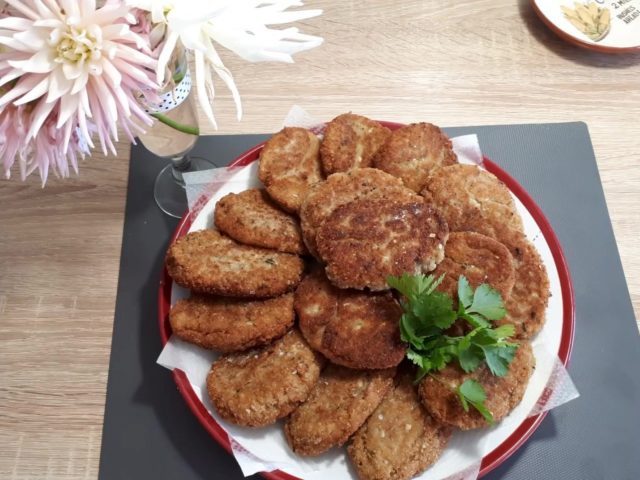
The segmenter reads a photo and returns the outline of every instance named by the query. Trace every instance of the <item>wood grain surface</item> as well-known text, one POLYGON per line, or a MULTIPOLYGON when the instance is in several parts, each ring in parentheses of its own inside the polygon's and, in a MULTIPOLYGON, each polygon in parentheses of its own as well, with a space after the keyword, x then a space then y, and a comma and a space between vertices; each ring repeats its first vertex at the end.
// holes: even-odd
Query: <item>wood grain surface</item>
MULTIPOLYGON (((581 50, 556 38, 534 14, 527 0, 475 0, 435 2, 382 0, 370 1, 307 0, 309 7, 324 9, 324 16, 305 22, 303 31, 323 36, 326 42, 318 49, 298 55, 295 64, 248 64, 222 51, 243 97, 245 116, 237 123, 231 98, 220 84, 214 105, 221 133, 259 133, 277 130, 291 105, 298 104, 322 120, 350 110, 377 118, 403 122, 427 120, 443 126, 579 121, 588 123, 636 315, 640 312, 640 223, 637 211, 640 199, 640 55, 609 56, 581 50)), ((120 142, 116 158, 97 154, 82 164, 80 176, 64 181, 52 178, 43 190, 35 176, 22 184, 17 178, 0 184, 0 478, 10 480, 43 479, 96 479, 122 233, 129 146, 120 142)), ((203 133, 214 133, 202 118, 203 133)))

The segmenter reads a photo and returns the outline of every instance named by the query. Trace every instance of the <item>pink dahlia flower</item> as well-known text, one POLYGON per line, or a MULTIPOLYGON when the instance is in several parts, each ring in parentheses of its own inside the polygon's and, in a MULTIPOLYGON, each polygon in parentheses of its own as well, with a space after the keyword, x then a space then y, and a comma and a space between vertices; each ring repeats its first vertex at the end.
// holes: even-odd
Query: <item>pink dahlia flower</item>
POLYGON ((137 100, 143 91, 154 92, 158 89, 155 79, 156 60, 150 55, 147 39, 129 29, 136 20, 124 2, 111 0, 98 9, 94 0, 8 0, 12 14, 0 17, 0 131, 0 157, 7 177, 16 157, 21 163, 23 176, 38 168, 45 182, 50 167, 59 176, 69 175, 69 164, 77 170, 77 156, 85 152, 85 144, 93 148, 92 133, 96 134, 103 151, 115 153, 113 142, 118 140, 118 125, 131 140, 154 120, 142 108, 137 100), (14 118, 18 123, 10 125, 14 118))

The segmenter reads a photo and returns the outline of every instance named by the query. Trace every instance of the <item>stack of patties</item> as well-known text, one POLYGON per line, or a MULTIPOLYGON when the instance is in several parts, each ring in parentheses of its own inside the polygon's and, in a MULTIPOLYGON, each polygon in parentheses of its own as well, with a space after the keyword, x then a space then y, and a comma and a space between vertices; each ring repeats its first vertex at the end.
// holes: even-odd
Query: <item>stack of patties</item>
MULTIPOLYGON (((265 187, 225 196, 217 203, 214 217, 216 229, 190 233, 169 248, 166 268, 177 283, 192 290, 191 298, 177 302, 170 313, 171 328, 181 339, 224 353, 213 364, 207 381, 210 400, 223 418, 240 426, 261 427, 285 417, 284 432, 292 451, 302 456, 315 456, 351 441, 347 451, 359 477, 364 480, 409 479, 430 467, 442 453, 454 427, 465 429, 487 425, 476 411, 465 412, 451 389, 471 377, 486 385, 488 407, 498 421, 520 402, 535 360, 526 341, 542 327, 548 294, 548 280, 539 255, 523 234, 521 221, 507 188, 496 178, 478 167, 458 164, 450 141, 438 127, 422 122, 392 131, 370 119, 349 113, 338 116, 328 124, 322 140, 302 128, 285 128, 268 141, 260 154, 259 177, 265 187), (487 282, 501 293, 509 313, 504 322, 514 323, 522 343, 506 377, 495 378, 483 367, 468 375, 452 364, 438 374, 448 389, 430 377, 414 386, 414 367, 403 361, 408 347, 401 341, 398 324, 403 311, 385 279, 404 274, 447 274, 439 288, 455 297, 458 276, 464 274, 474 288, 487 282)), ((451 330, 461 335, 468 328, 460 320, 451 330)))

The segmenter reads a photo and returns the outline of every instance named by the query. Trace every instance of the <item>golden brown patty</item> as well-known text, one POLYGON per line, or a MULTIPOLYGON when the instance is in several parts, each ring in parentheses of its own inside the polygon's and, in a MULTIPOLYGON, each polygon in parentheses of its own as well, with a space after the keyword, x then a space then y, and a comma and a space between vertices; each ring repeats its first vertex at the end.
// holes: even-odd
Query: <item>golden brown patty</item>
POLYGON ((385 278, 390 275, 398 276, 406 272, 411 274, 432 271, 444 257, 444 248, 449 232, 446 223, 438 213, 422 201, 404 201, 362 199, 338 207, 321 226, 317 234, 318 251, 326 266, 327 277, 335 285, 342 288, 381 290, 389 289, 385 278))
POLYGON ((527 239, 523 232, 522 220, 516 210, 512 196, 506 186, 492 174, 475 166, 465 165, 456 165, 438 170, 431 176, 427 187, 422 193, 428 202, 432 201, 441 212, 447 221, 451 231, 474 231, 496 239, 507 247, 513 258, 515 271, 513 288, 506 304, 507 318, 498 323, 513 323, 516 328, 516 335, 523 339, 532 338, 542 327, 546 319, 546 311, 549 295, 549 282, 544 264, 535 248, 527 239))
POLYGON ((389 393, 363 426, 357 432, 348 448, 348 454, 361 480, 407 480, 419 474, 437 461, 446 446, 451 435, 451 429, 432 418, 421 405, 410 373, 400 374, 396 387, 389 393))
POLYGON ((265 145, 261 152, 258 176, 265 186, 267 191, 274 201, 287 211, 297 213, 305 197, 310 186, 322 180, 322 176, 319 155, 319 140, 313 133, 303 128, 287 127, 272 137, 265 145))
POLYGON ((450 295, 456 301, 458 297, 458 280, 461 275, 465 276, 473 288, 485 283, 490 285, 500 293, 504 301, 509 297, 514 283, 514 268, 512 256, 504 245, 496 240, 481 234, 470 232, 450 232, 445 249, 445 257, 432 274, 437 278, 442 274, 446 274, 438 289, 450 295))
POLYGON ((406 186, 417 192, 421 191, 425 187, 429 174, 437 168, 457 164, 457 156, 453 151, 451 142, 445 134, 436 126, 429 123, 417 123, 405 126, 392 132, 390 136, 374 157, 373 166, 402 179, 406 186))
POLYGON ((402 310, 391 294, 368 294, 352 290, 344 290, 333 287, 326 278, 322 270, 318 269, 303 279, 295 294, 295 309, 298 316, 300 329, 311 346, 323 354, 334 363, 356 369, 379 369, 393 367, 400 363, 405 355, 406 347, 400 340, 398 325, 402 310))
POLYGON ((419 393, 423 404, 432 416, 441 421, 464 430, 486 427, 487 423, 479 412, 470 407, 469 412, 465 412, 456 393, 452 391, 461 385, 465 380, 470 379, 478 381, 483 387, 487 396, 485 405, 492 414, 495 421, 499 421, 511 412, 521 401, 535 365, 535 359, 530 345, 524 341, 519 347, 510 366, 508 374, 503 377, 494 376, 484 364, 474 372, 467 374, 456 364, 451 364, 441 371, 435 374, 438 380, 428 376, 419 384, 419 393))
POLYGON ((511 323, 516 327, 516 337, 523 339, 529 339, 539 332, 546 320, 546 310, 550 294, 549 281, 546 269, 542 260, 535 247, 521 232, 505 228, 499 232, 499 240, 506 245, 512 255, 515 269, 514 286, 506 304, 507 316, 497 324, 511 323))
POLYGON ((498 238, 494 232, 507 226, 520 231, 523 230, 522 222, 516 208, 512 197, 506 185, 492 174, 476 166, 458 164, 436 170, 429 178, 425 189, 420 193, 440 211, 449 225, 450 231, 473 231, 482 233, 493 238, 498 238))
POLYGON ((328 123, 321 143, 320 152, 323 169, 326 175, 349 170, 353 168, 370 167, 374 155, 385 142, 390 134, 390 130, 379 123, 362 116, 347 113, 338 116, 328 123))
POLYGON ((225 234, 241 243, 301 255, 307 253, 303 242, 299 222, 295 217, 280 210, 270 199, 264 190, 256 189, 249 189, 238 194, 230 193, 219 200, 216 205, 214 218, 216 227, 225 234))
POLYGON ((405 187, 399 179, 379 170, 370 168, 357 168, 344 173, 336 173, 330 176, 323 182, 317 184, 311 188, 301 207, 300 216, 304 240, 311 253, 317 257, 316 238, 318 229, 321 225, 337 207, 361 198, 385 198, 398 200, 415 198, 415 193, 405 187))
POLYGON ((294 322, 293 294, 291 293, 276 298, 252 301, 196 294, 187 299, 179 300, 170 312, 170 323, 174 334, 184 340, 203 347, 223 352, 233 352, 265 344, 284 335, 294 322))
POLYGON ((222 418, 235 424, 254 427, 267 426, 288 415, 300 404, 306 400, 319 377, 323 359, 308 346, 298 331, 294 329, 275 342, 265 347, 220 357, 213 364, 207 378, 207 389, 214 406, 222 418))
POLYGON ((303 261, 297 256, 239 244, 214 230, 202 230, 188 234, 172 244, 167 253, 166 266, 169 274, 177 284, 197 292, 240 297, 271 297, 280 295, 293 289, 300 282, 304 266, 303 261))
POLYGON ((285 434, 288 442, 294 452, 300 455, 313 456, 318 455, 335 446, 341 446, 365 421, 392 387, 395 369, 371 371, 359 371, 333 365, 329 365, 322 373, 319 380, 306 402, 293 412, 285 424, 285 434))

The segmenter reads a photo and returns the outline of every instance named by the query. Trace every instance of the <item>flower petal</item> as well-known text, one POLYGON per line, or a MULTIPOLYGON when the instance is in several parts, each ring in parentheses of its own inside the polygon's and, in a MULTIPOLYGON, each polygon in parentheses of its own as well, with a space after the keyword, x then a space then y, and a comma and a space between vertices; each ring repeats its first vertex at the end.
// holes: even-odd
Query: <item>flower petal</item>
POLYGON ((176 46, 179 36, 176 32, 170 32, 168 36, 162 49, 158 59, 158 63, 156 69, 157 81, 161 86, 164 82, 165 72, 167 65, 176 46))
POLYGON ((205 86, 205 63, 204 54, 199 51, 195 51, 194 54, 196 74, 196 85, 198 96, 198 100, 205 114, 215 129, 217 129, 217 125, 205 86))
POLYGON ((23 96, 13 103, 17 106, 25 104, 37 99, 46 94, 49 86, 50 81, 50 77, 47 76, 42 79, 43 80, 39 83, 23 96))
POLYGON ((49 90, 46 101, 51 103, 64 95, 69 93, 73 85, 73 81, 65 77, 62 71, 63 70, 59 68, 52 71, 50 76, 50 80, 49 90))
POLYGON ((55 56, 55 52, 50 48, 44 48, 27 60, 19 61, 15 61, 9 60, 8 63, 14 68, 19 69, 27 73, 47 73, 53 70, 56 66, 54 62, 55 56))

